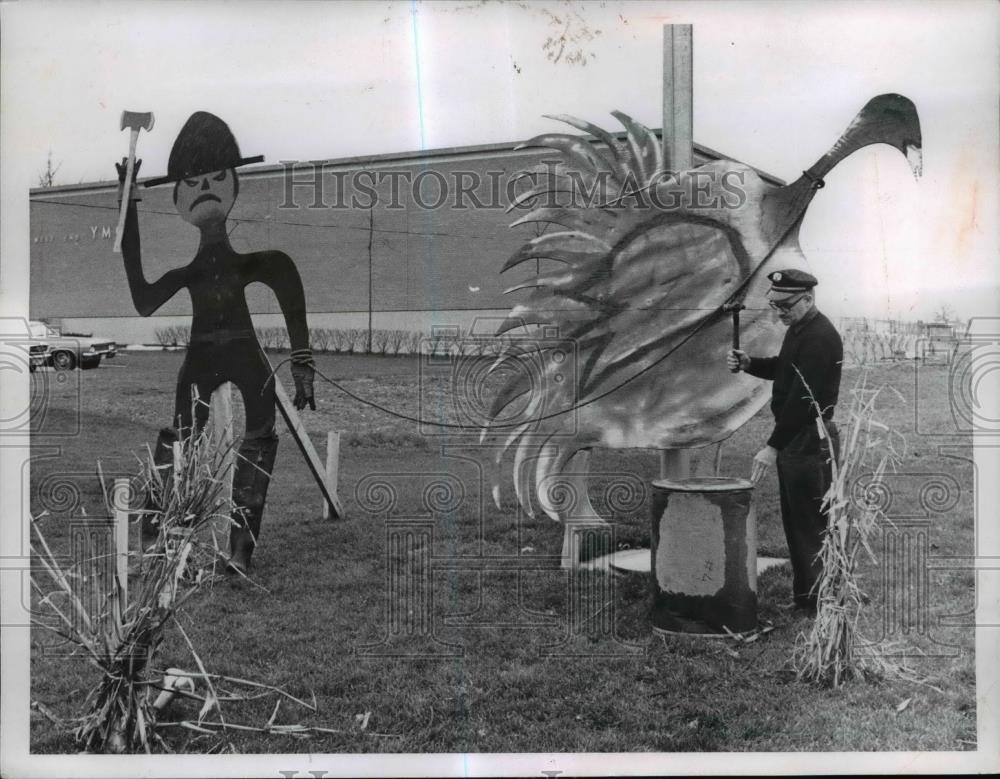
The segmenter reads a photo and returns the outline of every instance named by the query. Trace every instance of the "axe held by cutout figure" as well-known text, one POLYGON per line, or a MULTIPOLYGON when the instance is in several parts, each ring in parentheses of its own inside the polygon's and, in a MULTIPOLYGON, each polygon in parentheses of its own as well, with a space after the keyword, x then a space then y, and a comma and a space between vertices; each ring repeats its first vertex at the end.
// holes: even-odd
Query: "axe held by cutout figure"
POLYGON ((153 129, 155 118, 151 112, 137 112, 125 110, 121 114, 120 130, 130 128, 130 140, 129 151, 126 163, 125 181, 129 187, 128 200, 119 196, 120 208, 113 250, 116 254, 121 252, 122 235, 126 218, 127 204, 132 198, 132 183, 137 172, 135 161, 136 149, 139 132, 144 129, 148 132, 153 129))

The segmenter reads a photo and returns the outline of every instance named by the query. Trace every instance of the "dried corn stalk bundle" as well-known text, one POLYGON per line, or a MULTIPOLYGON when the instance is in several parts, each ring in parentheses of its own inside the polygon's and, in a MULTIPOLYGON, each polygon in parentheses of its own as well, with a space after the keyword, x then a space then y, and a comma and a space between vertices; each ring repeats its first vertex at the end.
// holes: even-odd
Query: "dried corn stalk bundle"
MULTIPOLYGON (((34 541, 31 548, 55 589, 47 592, 34 575, 31 583, 56 618, 55 625, 38 620, 35 624, 54 631, 80 648, 101 673, 100 679, 85 700, 86 711, 74 733, 82 749, 99 752, 149 751, 156 717, 154 706, 159 675, 153 668, 155 656, 168 628, 174 624, 188 641, 176 619, 180 608, 209 580, 205 566, 215 561, 218 553, 214 524, 221 519, 228 525, 233 508, 225 484, 228 447, 216 445, 210 428, 198 434, 185 436, 175 445, 173 466, 156 466, 150 451, 141 462, 139 480, 148 499, 144 513, 151 513, 158 530, 156 541, 142 553, 139 581, 131 583, 129 603, 123 603, 123 586, 116 574, 112 589, 97 607, 88 607, 73 588, 74 573, 60 564, 47 542, 37 521, 33 521, 34 541)), ((188 640, 193 657, 201 665, 188 640)))
POLYGON ((870 600, 859 584, 860 557, 863 551, 873 563, 876 559, 869 541, 880 522, 888 522, 877 498, 886 471, 895 469, 901 458, 902 437, 877 420, 876 401, 886 387, 869 388, 867 374, 863 370, 852 390, 846 428, 841 433, 841 452, 832 464, 832 483, 824 498, 824 509, 827 513, 827 529, 819 555, 823 565, 823 574, 817 584, 817 615, 808 634, 801 633, 797 636, 791 663, 800 680, 837 687, 849 679, 883 675, 891 666, 875 649, 859 654, 859 623, 864 605, 870 600), (865 490, 851 490, 861 477, 865 477, 865 490))

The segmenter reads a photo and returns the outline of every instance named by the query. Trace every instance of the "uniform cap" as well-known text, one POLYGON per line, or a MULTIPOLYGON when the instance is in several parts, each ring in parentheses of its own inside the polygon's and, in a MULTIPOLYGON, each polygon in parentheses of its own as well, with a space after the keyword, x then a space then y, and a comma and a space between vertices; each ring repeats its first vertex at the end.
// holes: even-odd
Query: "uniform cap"
POLYGON ((788 269, 773 272, 767 275, 772 284, 771 289, 776 292, 786 292, 790 293, 808 291, 817 285, 818 281, 811 273, 797 269, 788 269))

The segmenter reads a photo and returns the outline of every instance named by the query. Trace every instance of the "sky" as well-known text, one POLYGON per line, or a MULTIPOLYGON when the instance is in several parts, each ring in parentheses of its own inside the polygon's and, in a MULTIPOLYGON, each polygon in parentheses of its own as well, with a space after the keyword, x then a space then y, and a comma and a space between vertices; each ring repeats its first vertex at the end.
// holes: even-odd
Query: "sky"
POLYGON ((925 175, 915 181, 903 157, 887 146, 869 147, 839 165, 811 206, 802 230, 803 250, 821 283, 819 303, 830 314, 929 320, 945 305, 963 318, 1000 315, 1000 266, 997 259, 998 83, 997 6, 989 3, 778 3, 616 2, 297 3, 237 2, 18 3, 2 5, 0 81, 4 223, 0 303, 16 303, 25 292, 17 274, 21 257, 27 258, 27 188, 36 184, 51 149, 58 185, 107 179, 129 144, 118 123, 122 109, 154 111, 157 124, 139 140, 144 176, 164 172, 170 145, 189 114, 208 109, 228 121, 245 155, 263 154, 270 163, 522 140, 561 127, 542 115, 566 112, 615 129, 610 110, 619 109, 654 128, 662 125, 662 26, 670 22, 694 24, 694 140, 790 181, 826 151, 869 97, 896 91, 914 100, 922 119, 925 175))

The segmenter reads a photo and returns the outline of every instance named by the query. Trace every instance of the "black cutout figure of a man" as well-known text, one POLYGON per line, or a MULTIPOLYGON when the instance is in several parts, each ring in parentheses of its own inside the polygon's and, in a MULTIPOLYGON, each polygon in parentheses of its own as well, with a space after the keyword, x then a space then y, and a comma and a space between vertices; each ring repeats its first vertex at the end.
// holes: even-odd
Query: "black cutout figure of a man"
MULTIPOLYGON (((170 152, 167 176, 146 182, 146 186, 174 182, 173 200, 180 217, 200 230, 200 242, 196 256, 188 265, 168 271, 154 282, 147 282, 142 271, 136 197, 130 197, 122 239, 122 255, 133 302, 140 315, 149 316, 182 289, 189 290, 193 312, 190 342, 176 385, 173 428, 161 429, 154 454, 155 463, 166 466, 172 460, 172 445, 179 435, 200 430, 207 420, 211 393, 226 381, 239 387, 245 406, 245 435, 239 447, 233 483, 233 499, 237 509, 230 535, 230 560, 227 568, 247 572, 259 533, 266 496, 277 448, 275 425, 275 391, 268 363, 257 340, 245 296, 245 287, 257 281, 269 286, 277 297, 289 334, 295 390, 294 407, 314 409, 312 355, 309 345, 303 285, 293 261, 279 250, 240 254, 228 243, 227 218, 240 190, 236 168, 263 158, 243 158, 228 125, 209 112, 196 112, 184 124, 170 152), (196 404, 192 420, 192 386, 202 402, 196 404)), ((144 545, 156 531, 147 521, 143 529, 144 545)), ((119 180, 124 180, 125 166, 120 165, 119 180)))

